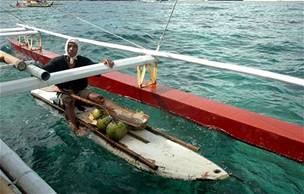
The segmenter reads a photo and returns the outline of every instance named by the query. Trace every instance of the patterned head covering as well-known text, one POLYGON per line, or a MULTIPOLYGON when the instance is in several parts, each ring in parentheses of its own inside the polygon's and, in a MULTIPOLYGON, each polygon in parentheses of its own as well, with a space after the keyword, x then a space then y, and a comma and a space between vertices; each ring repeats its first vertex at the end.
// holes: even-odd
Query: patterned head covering
POLYGON ((63 55, 69 56, 70 60, 70 63, 73 64, 76 59, 77 61, 77 57, 79 53, 80 49, 80 47, 79 40, 75 38, 71 38, 67 40, 65 46, 65 54, 63 55), (71 43, 75 43, 77 46, 78 47, 76 55, 74 57, 70 57, 68 53, 68 44, 71 43))

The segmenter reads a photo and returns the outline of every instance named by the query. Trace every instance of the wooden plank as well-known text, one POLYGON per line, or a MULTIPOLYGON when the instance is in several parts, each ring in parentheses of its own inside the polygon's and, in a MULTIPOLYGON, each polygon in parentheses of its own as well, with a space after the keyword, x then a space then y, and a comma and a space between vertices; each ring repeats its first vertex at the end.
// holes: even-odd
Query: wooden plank
POLYGON ((158 170, 158 166, 153 162, 150 161, 153 161, 146 158, 145 158, 133 151, 127 148, 127 146, 121 143, 115 141, 111 139, 102 133, 97 130, 96 129, 96 128, 80 119, 79 120, 81 123, 83 125, 98 136, 103 139, 113 147, 114 147, 127 154, 136 160, 137 160, 143 163, 149 167, 154 170, 158 170))
POLYGON ((149 118, 149 116, 145 114, 140 114, 133 111, 131 111, 121 107, 114 103, 109 100, 105 99, 105 103, 103 105, 101 104, 96 103, 92 101, 81 97, 74 94, 67 94, 69 95, 75 99, 90 105, 92 105, 102 109, 103 110, 108 114, 112 116, 114 119, 122 121, 127 124, 135 127, 140 128, 144 127, 147 122, 149 118))
POLYGON ((140 136, 139 136, 131 131, 129 129, 128 133, 129 135, 145 143, 146 144, 151 142, 149 141, 144 138, 140 136))
POLYGON ((197 152, 200 148, 193 145, 185 142, 181 140, 167 134, 157 129, 153 128, 149 126, 145 126, 147 127, 145 129, 157 135, 163 136, 164 138, 168 139, 185 147, 193 151, 197 152))
POLYGON ((26 68, 26 63, 24 61, 17 58, 5 52, 0 50, 0 57, 5 63, 13 65, 15 68, 21 71, 25 70, 26 68))

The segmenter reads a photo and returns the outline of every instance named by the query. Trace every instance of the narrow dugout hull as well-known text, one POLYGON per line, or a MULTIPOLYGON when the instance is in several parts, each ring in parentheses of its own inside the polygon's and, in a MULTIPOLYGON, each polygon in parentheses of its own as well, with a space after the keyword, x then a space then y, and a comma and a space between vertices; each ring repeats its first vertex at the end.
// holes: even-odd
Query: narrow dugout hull
MULTIPOLYGON (((169 138, 170 136, 159 131, 148 126, 144 129, 140 130, 130 130, 124 138, 117 142, 114 142, 104 134, 98 131, 96 127, 90 123, 88 116, 93 107, 86 107, 86 111, 77 111, 77 117, 86 129, 90 132, 88 136, 92 140, 114 154, 122 158, 132 165, 138 168, 155 174, 163 177, 176 179, 191 180, 219 180, 227 178, 229 175, 221 168, 209 160, 205 158, 189 148, 189 145, 173 137, 169 138)), ((37 99, 62 112, 63 110, 54 103, 57 98, 56 92, 50 92, 39 89, 31 91, 31 94, 37 99)), ((196 149, 193 145, 192 148, 196 149)))

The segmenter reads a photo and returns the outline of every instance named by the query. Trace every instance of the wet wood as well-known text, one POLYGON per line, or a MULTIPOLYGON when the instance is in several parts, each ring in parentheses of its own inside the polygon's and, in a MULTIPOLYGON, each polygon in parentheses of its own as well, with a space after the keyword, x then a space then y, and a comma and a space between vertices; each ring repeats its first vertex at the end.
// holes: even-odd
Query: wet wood
MULTIPOLYGON (((77 118, 80 123, 91 131, 98 136, 103 139, 112 146, 127 154, 136 160, 140 161, 141 162, 149 167, 154 170, 158 170, 158 166, 151 160, 145 158, 133 151, 127 148, 128 147, 123 144, 118 142, 116 142, 105 135, 98 131, 96 127, 93 126, 78 118, 77 118)), ((59 111, 63 113, 64 111, 63 109, 56 105, 46 100, 38 95, 32 93, 33 96, 38 99, 46 103, 59 111)))
POLYGON ((145 129, 157 135, 160 135, 168 139, 185 147, 193 151, 197 152, 200 148, 193 145, 185 142, 181 140, 167 134, 157 129, 155 129, 149 126, 145 126, 147 127, 145 129))
POLYGON ((103 105, 96 103, 90 100, 86 99, 74 94, 67 94, 69 95, 75 99, 85 103, 89 105, 95 106, 102 109, 103 110, 108 114, 112 116, 115 120, 119 120, 127 124, 138 128, 142 128, 147 122, 149 118, 149 116, 144 114, 136 113, 132 111, 128 110, 117 105, 109 100, 105 99, 105 104, 103 105))
POLYGON ((141 162, 149 167, 154 170, 158 170, 158 166, 153 162, 151 162, 151 160, 145 158, 133 151, 129 149, 123 144, 119 142, 117 142, 111 139, 102 133, 97 130, 96 129, 96 128, 89 124, 79 119, 80 123, 89 129, 91 131, 98 136, 103 139, 113 147, 114 147, 125 153, 135 159, 141 162))
POLYGON ((15 68, 21 71, 25 70, 26 68, 26 63, 24 61, 17 58, 7 53, 0 50, 0 59, 4 61, 5 63, 9 64, 14 65, 15 68))
POLYGON ((94 106, 101 109, 105 111, 106 113, 107 114, 112 116, 114 120, 118 121, 119 120, 129 125, 133 126, 137 128, 144 128, 149 118, 149 116, 145 114, 141 113, 139 113, 129 110, 118 105, 110 100, 106 99, 105 100, 104 104, 100 104, 74 94, 62 91, 56 86, 51 86, 49 87, 43 88, 44 91, 53 92, 60 92, 70 96, 76 100, 80 101, 88 105, 94 106))
POLYGON ((142 137, 141 137, 129 130, 128 133, 129 135, 141 141, 146 144, 151 142, 147 140, 142 137))

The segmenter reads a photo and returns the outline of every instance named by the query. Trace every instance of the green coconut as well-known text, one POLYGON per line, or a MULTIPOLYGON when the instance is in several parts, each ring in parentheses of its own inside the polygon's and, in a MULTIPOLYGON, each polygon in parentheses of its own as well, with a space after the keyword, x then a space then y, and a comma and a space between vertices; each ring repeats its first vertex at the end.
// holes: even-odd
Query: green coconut
POLYGON ((103 118, 99 118, 97 121, 97 125, 96 125, 98 129, 102 132, 105 132, 108 124, 110 123, 112 119, 111 116, 107 116, 103 118))
POLYGON ((127 125, 120 121, 116 123, 116 122, 113 121, 109 123, 106 129, 106 134, 112 139, 116 141, 118 141, 124 137, 127 133, 128 132, 127 125))
POLYGON ((91 113, 94 119, 97 119, 102 116, 102 112, 103 114, 102 110, 95 108, 91 113))

